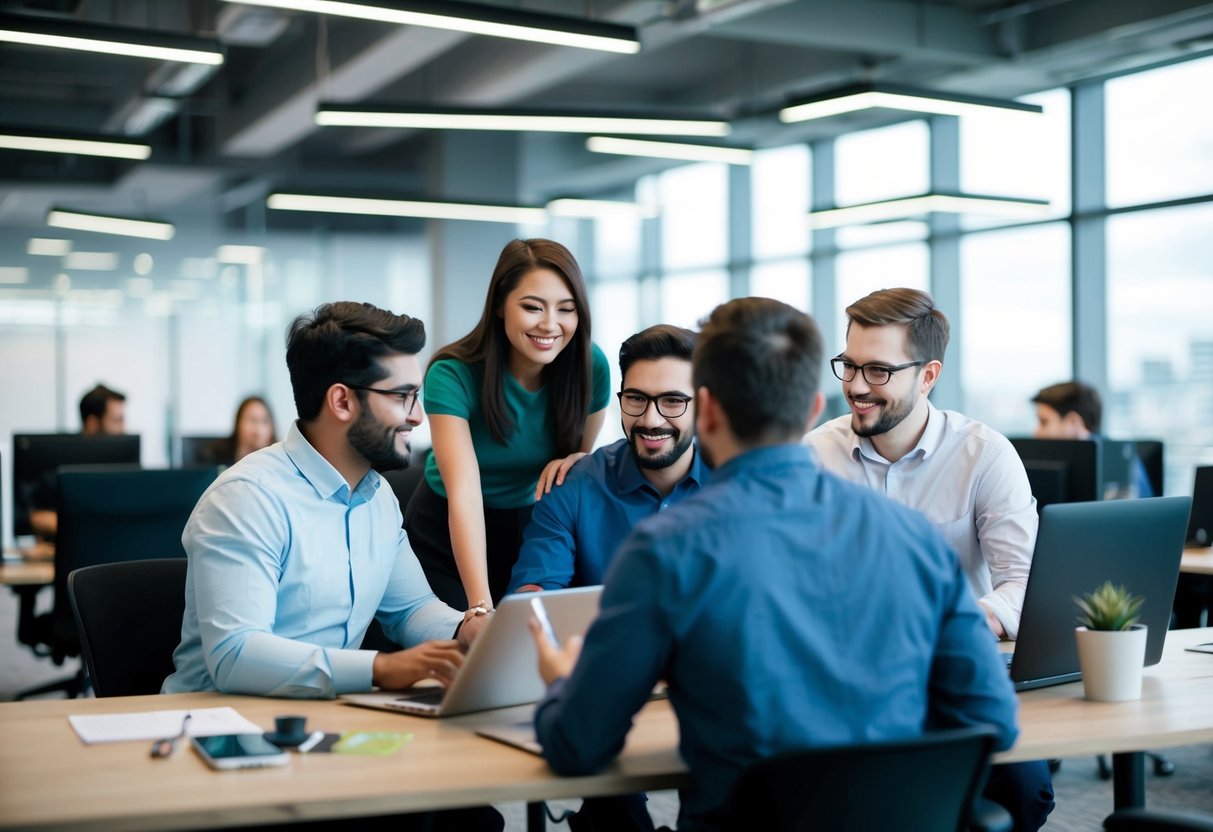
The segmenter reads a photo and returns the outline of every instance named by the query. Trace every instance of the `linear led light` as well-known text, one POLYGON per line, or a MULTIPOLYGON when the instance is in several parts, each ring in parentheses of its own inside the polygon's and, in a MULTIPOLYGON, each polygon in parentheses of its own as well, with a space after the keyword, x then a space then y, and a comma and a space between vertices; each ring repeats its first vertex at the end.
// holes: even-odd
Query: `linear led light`
POLYGON ((508 206, 370 198, 341 197, 284 193, 273 193, 266 199, 269 209, 378 216, 410 217, 430 219, 465 220, 524 224, 535 224, 545 222, 548 216, 544 209, 518 206, 508 206))
POLYGON ((261 263, 266 249, 260 246, 227 244, 219 246, 216 251, 216 259, 219 263, 239 265, 251 265, 261 263))
POLYGON ((24 267, 0 267, 0 284, 14 285, 27 283, 29 278, 28 268, 24 267))
POLYGON ((586 142, 586 149, 596 153, 659 158, 699 162, 719 162, 735 165, 749 165, 753 163, 754 151, 750 149, 670 142, 621 138, 602 136, 590 136, 586 142))
POLYGON ((982 214, 1015 219, 1038 219, 1048 214, 1049 202, 1042 200, 977 195, 943 194, 936 193, 874 202, 813 212, 808 215, 811 227, 824 228, 915 218, 930 213, 982 214))
POLYGON ((342 2, 335 0, 226 0, 243 4, 356 18, 380 22, 450 30, 482 35, 627 54, 636 54, 641 48, 635 27, 499 7, 466 3, 413 1, 388 3, 342 2))
POLYGON ((368 107, 364 105, 346 105, 321 103, 315 115, 317 125, 388 128, 594 133, 599 132, 652 135, 725 136, 732 131, 727 121, 695 119, 635 117, 616 115, 572 114, 565 115, 539 112, 504 111, 428 108, 368 107))
POLYGON ((110 271, 116 270, 118 265, 118 255, 113 252, 97 252, 75 251, 68 254, 63 263, 63 268, 70 270, 110 271))
POLYGON ((641 219, 657 217, 658 213, 654 206, 632 202, 567 198, 561 198, 548 201, 546 211, 552 216, 592 219, 622 218, 641 219))
POLYGON ((152 150, 150 145, 97 138, 69 138, 47 135, 24 134, 5 132, 0 134, 0 149, 94 156, 136 160, 145 160, 149 158, 152 150))
POLYGON ((917 88, 880 84, 867 84, 847 87, 822 94, 779 110, 779 117, 782 122, 789 123, 819 119, 869 109, 894 109, 918 113, 959 116, 1000 111, 1015 111, 1027 113, 1042 113, 1044 107, 1011 100, 937 92, 917 88))
POLYGON ((92 52, 114 55, 220 66, 225 61, 221 46, 214 40, 170 32, 151 31, 126 27, 45 18, 8 15, 0 15, 0 42, 92 52))
POLYGON ((31 238, 27 245, 27 254, 31 255, 54 256, 65 256, 71 251, 72 241, 64 239, 44 238, 31 238))
POLYGON ((168 222, 136 219, 95 214, 53 208, 48 212, 47 221, 48 225, 55 227, 109 234, 164 240, 171 240, 175 232, 174 224, 168 222))

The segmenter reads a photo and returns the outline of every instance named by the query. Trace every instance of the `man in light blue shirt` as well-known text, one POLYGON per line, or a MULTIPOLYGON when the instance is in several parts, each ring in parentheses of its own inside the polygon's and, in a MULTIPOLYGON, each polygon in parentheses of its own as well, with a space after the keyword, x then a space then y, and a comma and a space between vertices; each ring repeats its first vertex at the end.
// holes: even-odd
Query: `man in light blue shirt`
POLYGON ((797 748, 909 738, 935 728, 990 723, 998 729, 998 749, 1008 748, 1017 736, 1015 692, 955 553, 925 518, 868 489, 820 470, 799 441, 825 404, 818 387, 822 358, 821 336, 811 318, 778 301, 747 297, 717 307, 701 330, 693 359, 698 448, 716 467, 711 482, 679 506, 640 523, 608 568, 599 616, 586 635, 579 660, 576 640, 556 651, 531 622, 548 691, 535 714, 536 732, 551 767, 562 775, 581 775, 603 768, 621 750, 633 718, 658 680, 665 679, 680 728, 680 751, 691 773, 691 785, 681 793, 680 832, 745 827, 745 819, 731 816, 730 795, 740 772, 759 759, 797 748))
POLYGON ((164 681, 164 693, 214 690, 281 697, 322 698, 378 687, 398 690, 430 677, 449 684, 462 663, 462 653, 484 619, 452 609, 434 597, 404 535, 398 501, 377 472, 406 466, 410 455, 409 432, 424 419, 417 397, 422 376, 416 355, 426 343, 423 322, 363 304, 334 302, 295 320, 288 335, 287 361, 299 417, 283 441, 250 455, 224 472, 203 495, 187 523, 182 539, 189 560, 181 643, 174 654, 175 672, 164 681), (373 617, 379 619, 389 637, 407 648, 391 654, 358 649, 373 617))
POLYGON ((691 359, 696 333, 680 327, 662 324, 647 328, 624 341, 618 354, 623 383, 619 397, 624 438, 578 462, 561 485, 555 487, 536 502, 510 582, 510 591, 526 591, 601 584, 614 552, 640 520, 665 510, 698 491, 709 473, 694 448, 694 410, 692 406, 691 359))

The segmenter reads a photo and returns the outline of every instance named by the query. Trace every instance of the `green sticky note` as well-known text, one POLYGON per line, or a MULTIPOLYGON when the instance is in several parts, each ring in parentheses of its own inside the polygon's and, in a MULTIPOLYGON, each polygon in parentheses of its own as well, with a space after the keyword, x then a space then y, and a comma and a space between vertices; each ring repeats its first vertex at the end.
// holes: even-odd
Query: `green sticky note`
POLYGON ((414 735, 389 732, 345 732, 332 748, 333 753, 376 755, 383 756, 392 754, 412 739, 414 735))

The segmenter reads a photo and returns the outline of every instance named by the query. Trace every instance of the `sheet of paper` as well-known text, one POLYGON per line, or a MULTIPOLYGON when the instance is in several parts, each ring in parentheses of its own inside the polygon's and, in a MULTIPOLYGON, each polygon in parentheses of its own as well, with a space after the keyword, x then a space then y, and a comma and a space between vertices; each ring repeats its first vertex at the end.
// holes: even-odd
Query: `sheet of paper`
POLYGON ((247 733, 262 733, 263 729, 241 715, 232 707, 218 707, 186 710, 170 710, 113 714, 69 715, 69 722, 82 741, 87 744, 127 741, 149 741, 179 735, 184 716, 188 712, 191 716, 187 731, 190 736, 247 733))

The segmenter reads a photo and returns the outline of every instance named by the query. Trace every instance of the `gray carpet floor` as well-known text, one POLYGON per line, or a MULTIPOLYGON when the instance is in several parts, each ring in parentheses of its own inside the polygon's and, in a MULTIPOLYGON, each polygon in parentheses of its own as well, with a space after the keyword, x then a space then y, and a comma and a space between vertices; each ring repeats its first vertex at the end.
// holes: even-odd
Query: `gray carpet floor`
MULTIPOLYGON (((1048 832, 1090 832, 1101 829, 1102 820, 1112 809, 1111 782, 1099 780, 1095 758, 1066 759, 1054 779, 1057 806, 1045 827, 1048 832)), ((1158 777, 1147 771, 1147 802, 1151 808, 1201 811, 1213 816, 1213 744, 1172 749, 1166 752, 1177 769, 1171 777, 1158 777)), ((0 701, 9 701, 17 691, 74 673, 80 664, 71 661, 60 667, 35 657, 15 640, 16 597, 8 590, 0 590, 0 701)), ((675 792, 663 791, 650 794, 649 809, 656 824, 673 826, 678 812, 678 798, 675 792)), ((525 813, 523 804, 504 804, 499 806, 506 818, 507 832, 524 832, 525 813)), ((560 801, 551 805, 557 817, 563 809, 578 807, 579 801, 560 801)), ((39 600, 44 606, 50 604, 50 591, 43 591, 39 600)), ((557 831, 567 829, 567 824, 548 824, 549 828, 557 831)), ((1213 708, 1213 693, 1211 689, 1209 705, 1213 708)))

